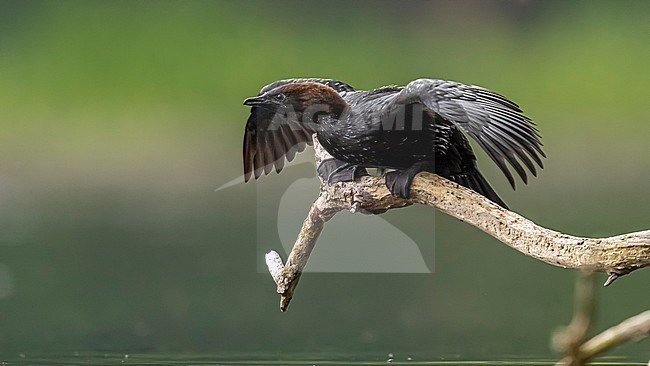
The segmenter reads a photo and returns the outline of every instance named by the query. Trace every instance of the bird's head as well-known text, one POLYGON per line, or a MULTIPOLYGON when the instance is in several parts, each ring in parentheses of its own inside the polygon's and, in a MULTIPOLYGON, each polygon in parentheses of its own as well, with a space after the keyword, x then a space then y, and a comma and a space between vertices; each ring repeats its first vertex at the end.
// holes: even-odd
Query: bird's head
POLYGON ((284 114, 295 113, 296 117, 302 120, 303 123, 310 122, 318 123, 319 118, 326 115, 339 118, 346 108, 347 104, 338 93, 332 88, 326 85, 314 82, 301 82, 295 83, 285 84, 245 100, 244 105, 277 111, 284 114))

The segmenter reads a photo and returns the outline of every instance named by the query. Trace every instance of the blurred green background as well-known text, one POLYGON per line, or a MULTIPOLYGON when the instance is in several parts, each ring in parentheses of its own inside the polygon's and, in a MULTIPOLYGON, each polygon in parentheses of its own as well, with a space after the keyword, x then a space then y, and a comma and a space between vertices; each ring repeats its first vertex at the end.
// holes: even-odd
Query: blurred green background
MULTIPOLYGON (((241 175, 241 141, 248 110, 240 103, 271 81, 288 77, 313 76, 337 78, 361 89, 404 83, 419 77, 443 78, 485 86, 511 97, 539 124, 548 158, 540 176, 513 192, 493 164, 480 155, 480 167, 511 208, 545 226, 583 236, 606 236, 649 228, 650 208, 650 115, 648 111, 650 2, 478 1, 327 1, 46 2, 1 1, 0 10, 0 350, 9 353, 128 352, 186 354, 213 354, 215 358, 264 356, 284 359, 307 353, 330 357, 415 357, 419 360, 444 358, 553 357, 548 334, 571 318, 575 272, 546 265, 521 255, 475 229, 443 215, 436 215, 435 274, 305 274, 288 313, 279 313, 275 288, 268 274, 259 272, 264 250, 281 248, 275 237, 260 246, 256 234, 259 200, 279 197, 292 180, 291 170, 251 183, 215 192, 216 188, 241 175)), ((650 271, 641 270, 600 291, 598 330, 649 308, 650 271)), ((648 361, 648 341, 619 348, 613 354, 648 361)), ((390 213, 398 220, 413 222, 427 210, 412 208, 390 213)), ((411 225, 411 235, 418 237, 418 225, 411 225)), ((306 213, 311 202, 298 202, 306 213)))

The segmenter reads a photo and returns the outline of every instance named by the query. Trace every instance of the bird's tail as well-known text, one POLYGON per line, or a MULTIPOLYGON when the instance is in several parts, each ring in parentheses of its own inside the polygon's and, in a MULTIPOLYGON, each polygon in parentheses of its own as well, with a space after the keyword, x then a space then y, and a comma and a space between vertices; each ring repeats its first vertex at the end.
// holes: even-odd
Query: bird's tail
POLYGON ((505 203, 498 195, 479 171, 475 169, 476 170, 461 174, 451 175, 449 179, 461 185, 471 189, 479 193, 504 208, 508 208, 505 203))

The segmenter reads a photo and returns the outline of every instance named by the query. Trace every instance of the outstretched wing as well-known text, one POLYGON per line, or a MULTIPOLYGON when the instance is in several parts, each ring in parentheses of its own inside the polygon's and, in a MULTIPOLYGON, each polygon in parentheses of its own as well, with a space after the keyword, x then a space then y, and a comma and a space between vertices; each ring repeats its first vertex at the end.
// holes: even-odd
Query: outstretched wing
MULTIPOLYGON (((263 174, 268 174, 274 169, 278 173, 283 169, 285 162, 293 160, 295 154, 304 150, 306 146, 312 144, 312 136, 315 131, 308 126, 298 123, 292 123, 276 115, 277 110, 262 106, 254 106, 246 124, 244 137, 243 148, 244 179, 247 183, 254 174, 255 180, 263 174)), ((329 79, 307 78, 280 80, 263 87, 258 95, 261 95, 269 91, 286 84, 304 82, 315 82, 327 85, 340 93, 354 90, 351 86, 340 81, 329 79)))
POLYGON ((518 105, 499 94, 477 86, 467 85, 451 81, 428 79, 418 79, 408 84, 393 101, 393 103, 406 103, 416 101, 421 102, 426 107, 446 119, 454 122, 463 128, 486 152, 502 171, 512 186, 515 187, 515 181, 505 162, 509 163, 525 183, 527 183, 527 174, 521 163, 525 165, 535 177, 537 172, 534 162, 543 169, 542 157, 546 157, 541 148, 540 136, 532 121, 524 115, 518 105))

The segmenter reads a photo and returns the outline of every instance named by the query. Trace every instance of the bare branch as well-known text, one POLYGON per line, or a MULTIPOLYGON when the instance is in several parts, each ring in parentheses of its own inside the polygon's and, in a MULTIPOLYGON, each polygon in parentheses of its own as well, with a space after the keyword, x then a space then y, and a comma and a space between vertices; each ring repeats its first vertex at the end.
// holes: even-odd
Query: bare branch
POLYGON ((594 273, 582 271, 579 275, 576 286, 575 305, 573 318, 570 324, 553 335, 552 340, 555 349, 563 352, 567 355, 555 364, 558 366, 583 366, 592 358, 617 346, 630 341, 638 341, 650 334, 650 310, 629 318, 617 325, 612 327, 588 340, 587 336, 594 317, 595 290, 594 273))
MULTIPOLYGON (((417 204, 427 205, 480 229, 507 245, 527 255, 550 264, 562 267, 608 273, 609 277, 605 285, 609 285, 617 278, 633 271, 650 265, 650 230, 603 238, 590 238, 568 235, 542 227, 519 215, 495 204, 480 194, 434 174, 423 172, 414 179, 410 193, 411 198, 407 200, 392 196, 386 187, 382 177, 363 177, 353 182, 330 184, 322 183, 320 193, 303 224, 300 234, 279 277, 273 276, 277 286, 277 291, 281 296, 281 310, 286 310, 302 271, 324 225, 333 215, 342 210, 355 212, 379 214, 391 209, 417 204)), ((329 156, 314 137, 317 164, 329 156)))
POLYGON ((327 221, 343 208, 329 202, 321 193, 321 194, 312 206, 284 267, 279 272, 278 260, 281 266, 281 259, 275 250, 266 254, 266 261, 273 278, 277 285, 277 292, 281 295, 280 308, 283 312, 286 310, 293 295, 293 292, 300 278, 302 272, 307 262, 313 248, 323 228, 325 222, 327 221))
POLYGON ((581 366, 584 360, 581 358, 580 348, 587 338, 588 333, 594 318, 596 283, 595 272, 579 271, 575 289, 575 300, 573 317, 569 325, 560 329, 553 334, 552 339, 553 348, 568 355, 558 363, 557 366, 581 366))
POLYGON ((604 352, 614 347, 630 341, 639 341, 650 334, 650 310, 627 319, 617 325, 610 328, 587 341, 580 346, 579 354, 582 359, 589 359, 596 355, 604 352))

